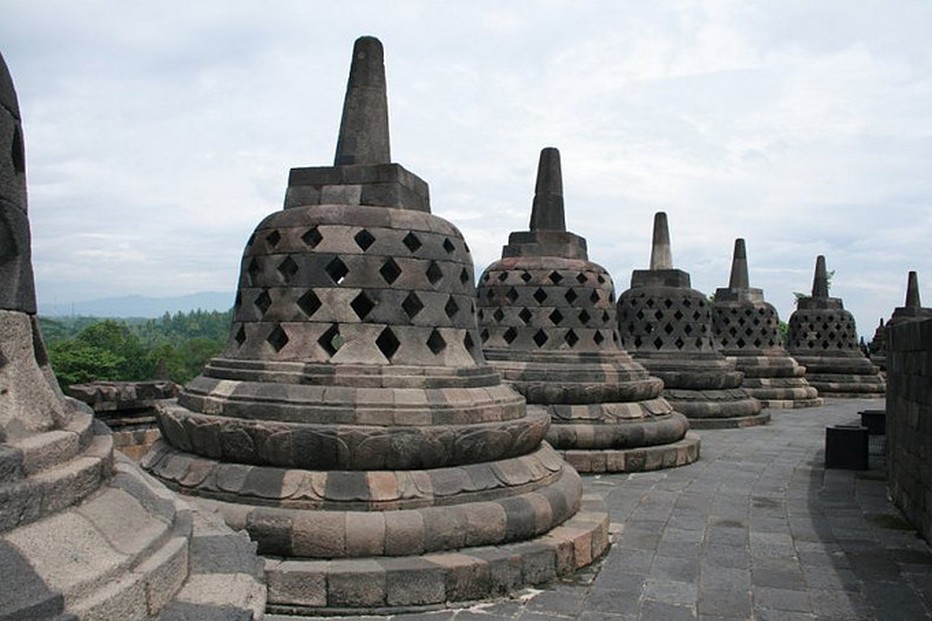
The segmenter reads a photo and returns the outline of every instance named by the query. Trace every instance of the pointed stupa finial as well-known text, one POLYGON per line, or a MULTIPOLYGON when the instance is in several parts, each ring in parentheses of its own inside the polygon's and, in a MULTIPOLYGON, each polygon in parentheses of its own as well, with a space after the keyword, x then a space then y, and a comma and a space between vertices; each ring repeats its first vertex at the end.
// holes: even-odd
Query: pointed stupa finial
POLYGON ((539 161, 529 229, 533 231, 542 230, 557 231, 566 231, 560 154, 557 148, 548 147, 541 150, 539 161))
POLYGON ((747 259, 745 240, 738 237, 735 241, 729 284, 729 289, 749 289, 749 281, 747 259))
POLYGON ((352 62, 348 81, 334 163, 335 166, 384 164, 391 163, 386 85, 382 44, 376 37, 364 36, 357 39, 354 45, 352 62))
POLYGON ((656 212, 654 218, 653 235, 650 262, 650 270, 658 270, 673 269, 672 253, 671 248, 667 217, 666 212, 656 212))
POLYGON ((905 305, 906 308, 913 308, 917 309, 921 308, 921 304, 920 297, 917 272, 915 271, 909 271, 905 305))
POLYGON ((823 255, 817 255, 815 270, 812 288, 812 298, 829 298, 828 276, 825 258, 823 255))

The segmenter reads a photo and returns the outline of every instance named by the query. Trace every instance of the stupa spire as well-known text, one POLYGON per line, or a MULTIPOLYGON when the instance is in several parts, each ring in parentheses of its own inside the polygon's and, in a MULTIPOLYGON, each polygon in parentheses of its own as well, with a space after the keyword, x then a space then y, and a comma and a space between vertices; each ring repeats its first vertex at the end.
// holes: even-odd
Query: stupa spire
POLYGON ((656 270, 673 269, 672 253, 671 248, 667 217, 666 212, 656 212, 654 219, 652 245, 650 260, 650 270, 656 270))
POLYGON ((539 161, 535 190, 529 227, 530 231, 546 230, 551 231, 566 231, 562 177, 560 155, 559 150, 550 146, 541 150, 539 161))
POLYGON ((905 305, 906 308, 921 308, 920 296, 918 282, 918 276, 916 271, 909 271, 905 305))
POLYGON ((828 276, 825 258, 822 254, 817 256, 812 289, 812 298, 829 298, 828 276))
POLYGON ((335 166, 384 164, 391 162, 386 85, 383 49, 380 41, 374 37, 364 36, 357 39, 354 45, 352 62, 348 81, 334 163, 335 166))
POLYGON ((747 258, 745 241, 742 237, 735 240, 732 264, 729 283, 729 288, 734 289, 745 289, 749 288, 749 282, 747 258))

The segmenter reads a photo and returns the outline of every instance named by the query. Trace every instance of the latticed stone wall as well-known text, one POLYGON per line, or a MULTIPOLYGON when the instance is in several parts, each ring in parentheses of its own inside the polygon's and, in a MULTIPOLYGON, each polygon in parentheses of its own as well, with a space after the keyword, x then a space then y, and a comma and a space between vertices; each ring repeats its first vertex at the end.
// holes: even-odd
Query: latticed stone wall
POLYGON ((645 287, 628 290, 622 295, 617 307, 618 319, 622 334, 621 345, 628 350, 675 352, 680 351, 716 351, 712 330, 711 304, 700 292, 679 287, 645 287))
POLYGON ((932 381, 932 319, 902 323, 889 328, 886 334, 887 348, 887 393, 886 402, 887 422, 888 472, 890 493, 895 503, 915 526, 926 540, 932 542, 932 392, 928 389, 932 381))
POLYGON ((356 206, 351 213, 342 206, 319 206, 312 224, 300 216, 303 210, 286 210, 272 215, 261 224, 247 244, 243 259, 233 327, 223 357, 236 359, 299 360, 306 362, 353 362, 473 366, 480 355, 475 320, 473 265, 469 249, 458 230, 449 224, 439 231, 438 220, 425 213, 356 206), (407 256, 397 255, 402 248, 407 256))
POLYGON ((774 307, 766 303, 715 303, 712 308, 712 315, 715 333, 723 350, 757 350, 774 348, 782 345, 778 316, 774 307))
POLYGON ((843 309, 805 309, 799 308, 792 314, 789 321, 786 348, 792 352, 809 350, 814 352, 831 350, 858 351, 858 337, 854 318, 851 313, 843 309))
POLYGON ((479 322, 483 327, 480 334, 484 347, 499 349, 513 348, 528 351, 540 350, 599 351, 609 347, 615 350, 619 341, 615 312, 614 288, 611 278, 597 265, 588 261, 549 258, 551 267, 519 270, 509 269, 510 262, 506 260, 495 263, 486 270, 479 284, 478 310, 479 322), (559 264, 560 269, 554 269, 552 264, 559 264))

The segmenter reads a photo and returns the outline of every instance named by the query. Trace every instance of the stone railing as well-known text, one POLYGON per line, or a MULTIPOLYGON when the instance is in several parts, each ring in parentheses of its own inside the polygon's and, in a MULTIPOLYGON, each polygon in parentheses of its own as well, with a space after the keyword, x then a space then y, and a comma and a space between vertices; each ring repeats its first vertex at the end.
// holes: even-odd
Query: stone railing
POLYGON ((888 328, 885 336, 887 345, 886 362, 888 377, 886 402, 887 422, 887 458, 890 493, 894 502, 925 539, 932 542, 932 319, 904 322, 888 328))

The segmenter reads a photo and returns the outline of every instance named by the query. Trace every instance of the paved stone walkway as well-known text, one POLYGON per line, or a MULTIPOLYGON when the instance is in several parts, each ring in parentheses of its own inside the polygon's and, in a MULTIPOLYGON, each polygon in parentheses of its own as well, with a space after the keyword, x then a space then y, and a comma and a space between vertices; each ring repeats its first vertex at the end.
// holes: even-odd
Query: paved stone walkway
MULTIPOLYGON (((932 550, 903 519, 886 498, 882 457, 874 455, 868 472, 823 469, 824 426, 857 421, 859 409, 883 409, 883 400, 828 400, 825 407, 795 410, 774 410, 771 425, 741 429, 702 431, 701 459, 692 465, 661 472, 584 477, 588 491, 603 495, 613 518, 613 546, 601 563, 568 582, 559 582, 518 594, 513 598, 452 611, 396 615, 393 619, 471 621, 584 619, 597 620, 757 619, 762 620, 831 619, 932 619, 932 550)), ((281 621, 289 617, 271 616, 269 621, 281 621)))

